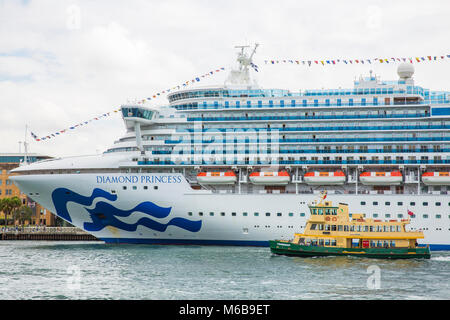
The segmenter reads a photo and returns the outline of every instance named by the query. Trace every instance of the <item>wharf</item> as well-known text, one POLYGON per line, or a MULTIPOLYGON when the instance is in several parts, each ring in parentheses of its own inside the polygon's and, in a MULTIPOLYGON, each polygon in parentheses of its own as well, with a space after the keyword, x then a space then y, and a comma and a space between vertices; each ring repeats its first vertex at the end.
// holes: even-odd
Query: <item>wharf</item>
POLYGON ((78 228, 72 227, 18 227, 20 228, 12 227, 7 228, 2 228, 0 235, 0 240, 31 240, 64 241, 101 241, 92 235, 78 228))

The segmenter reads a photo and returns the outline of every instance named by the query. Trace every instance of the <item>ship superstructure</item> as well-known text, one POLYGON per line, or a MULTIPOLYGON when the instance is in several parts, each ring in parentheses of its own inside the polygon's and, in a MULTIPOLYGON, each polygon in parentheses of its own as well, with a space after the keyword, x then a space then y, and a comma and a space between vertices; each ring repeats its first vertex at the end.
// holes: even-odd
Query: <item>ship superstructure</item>
POLYGON ((181 90, 168 95, 169 104, 161 107, 143 104, 125 104, 121 109, 127 133, 102 155, 51 160, 20 167, 16 171, 23 174, 14 180, 30 197, 48 207, 63 218, 109 242, 189 243, 267 245, 269 239, 290 237, 294 231, 300 231, 309 215, 307 204, 325 188, 333 201, 347 203, 358 212, 362 211, 376 219, 403 219, 411 216, 411 228, 424 231, 426 243, 433 249, 450 248, 450 92, 429 90, 415 85, 413 64, 399 64, 397 71, 399 79, 395 81, 382 81, 370 71, 369 77, 360 77, 351 89, 307 90, 296 92, 279 89, 262 89, 251 78, 252 59, 256 46, 250 56, 245 53, 245 47, 239 47, 238 66, 223 85, 181 90))

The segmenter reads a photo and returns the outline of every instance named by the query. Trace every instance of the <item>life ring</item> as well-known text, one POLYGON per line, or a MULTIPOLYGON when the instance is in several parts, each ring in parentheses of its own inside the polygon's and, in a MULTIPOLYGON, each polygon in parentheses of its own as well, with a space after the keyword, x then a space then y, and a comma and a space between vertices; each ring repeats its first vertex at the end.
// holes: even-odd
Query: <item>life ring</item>
POLYGON ((333 216, 332 221, 337 221, 337 219, 338 218, 334 217, 333 216))
POLYGON ((326 217, 325 220, 328 221, 330 220, 330 217, 326 217))

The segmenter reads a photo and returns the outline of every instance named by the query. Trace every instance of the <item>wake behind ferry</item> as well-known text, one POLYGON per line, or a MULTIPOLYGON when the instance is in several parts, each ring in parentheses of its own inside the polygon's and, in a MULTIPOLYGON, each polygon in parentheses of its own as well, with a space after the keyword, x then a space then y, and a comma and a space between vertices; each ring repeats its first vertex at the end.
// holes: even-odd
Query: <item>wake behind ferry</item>
POLYGON ((353 89, 307 90, 296 92, 279 89, 263 89, 250 77, 256 46, 250 54, 241 46, 236 65, 223 85, 186 89, 170 93, 167 105, 157 107, 149 104, 126 104, 120 107, 127 133, 101 155, 60 158, 25 164, 13 170, 17 175, 12 179, 24 193, 68 222, 87 231, 108 243, 201 244, 269 246, 269 239, 290 239, 294 232, 302 232, 310 215, 308 205, 324 188, 335 203, 345 203, 356 212, 366 212, 366 218, 388 220, 411 218, 410 231, 423 231, 424 239, 418 239, 420 245, 429 245, 432 250, 450 250, 450 92, 425 89, 414 84, 414 68, 412 64, 398 64, 399 80, 382 81, 372 73, 355 81, 353 89))

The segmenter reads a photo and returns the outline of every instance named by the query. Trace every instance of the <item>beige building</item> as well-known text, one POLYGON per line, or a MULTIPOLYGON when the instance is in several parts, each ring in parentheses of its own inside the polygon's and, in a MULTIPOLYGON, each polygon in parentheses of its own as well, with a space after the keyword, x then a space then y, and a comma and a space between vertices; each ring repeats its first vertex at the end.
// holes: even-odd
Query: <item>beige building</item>
MULTIPOLYGON (((57 217, 24 194, 19 189, 9 178, 13 174, 9 174, 9 171, 19 166, 24 160, 25 154, 23 153, 0 153, 0 199, 17 196, 22 200, 22 203, 27 205, 32 209, 33 213, 31 219, 27 224, 34 225, 38 225, 55 226, 57 222, 57 217)), ((29 162, 33 162, 51 158, 51 157, 39 154, 29 153, 27 156, 29 162)), ((4 216, 3 212, 0 212, 0 216, 1 224, 4 225, 4 216)), ((12 219, 12 217, 8 215, 8 219, 12 219)))

